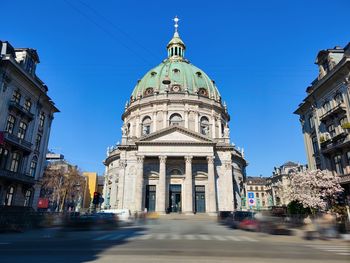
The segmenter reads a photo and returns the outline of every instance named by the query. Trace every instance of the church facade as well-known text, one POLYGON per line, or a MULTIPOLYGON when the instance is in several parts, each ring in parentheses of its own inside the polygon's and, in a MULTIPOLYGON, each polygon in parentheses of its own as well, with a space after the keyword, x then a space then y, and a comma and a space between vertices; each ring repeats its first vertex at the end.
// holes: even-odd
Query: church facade
POLYGON ((105 200, 102 207, 113 209, 130 209, 133 213, 146 210, 160 213, 179 212, 186 214, 201 213, 215 214, 219 211, 232 211, 240 208, 245 178, 245 168, 247 164, 243 153, 230 143, 229 116, 227 109, 213 80, 209 78, 207 74, 189 62, 184 55, 186 47, 177 30, 177 19, 175 18, 175 34, 167 46, 168 58, 156 67, 147 72, 144 76, 136 85, 122 115, 123 124, 121 144, 108 149, 105 161, 105 182, 103 194, 105 200))

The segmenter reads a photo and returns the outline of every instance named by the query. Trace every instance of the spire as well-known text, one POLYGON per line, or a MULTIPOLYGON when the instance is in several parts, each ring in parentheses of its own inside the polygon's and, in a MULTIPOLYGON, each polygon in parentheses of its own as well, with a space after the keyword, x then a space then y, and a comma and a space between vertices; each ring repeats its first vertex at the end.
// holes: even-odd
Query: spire
POLYGON ((184 43, 181 39, 178 32, 178 23, 180 19, 176 16, 175 17, 173 20, 174 22, 174 27, 175 29, 173 37, 170 41, 167 46, 168 54, 168 58, 177 59, 182 59, 184 56, 184 52, 186 48, 184 43))

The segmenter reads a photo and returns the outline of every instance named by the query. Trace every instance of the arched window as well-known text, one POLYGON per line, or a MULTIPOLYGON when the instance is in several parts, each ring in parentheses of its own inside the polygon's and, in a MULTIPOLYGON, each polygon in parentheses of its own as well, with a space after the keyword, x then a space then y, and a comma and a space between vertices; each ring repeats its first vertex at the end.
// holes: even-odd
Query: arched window
POLYGON ((183 175, 183 173, 181 172, 182 171, 176 168, 175 168, 171 170, 170 175, 174 177, 177 177, 183 175))
POLYGON ((172 114, 169 121, 169 125, 181 125, 182 121, 182 118, 180 114, 176 113, 175 113, 173 114, 172 114))
POLYGON ((26 207, 28 207, 30 204, 32 194, 32 190, 26 190, 25 194, 24 205, 26 207))
POLYGON ((9 206, 13 205, 12 204, 14 193, 14 188, 13 186, 9 186, 7 189, 4 205, 9 206))
POLYGON ((200 130, 201 134, 206 135, 206 136, 209 135, 209 121, 207 117, 203 116, 200 121, 200 130))
POLYGON ((147 116, 143 119, 142 124, 142 135, 147 135, 151 133, 151 118, 148 116, 147 116))
POLYGON ((37 166, 37 158, 38 157, 34 156, 31 162, 30 167, 29 174, 31 177, 35 177, 36 170, 37 166))
POLYGON ((203 96, 208 97, 208 91, 204 88, 199 88, 198 93, 199 95, 203 96))

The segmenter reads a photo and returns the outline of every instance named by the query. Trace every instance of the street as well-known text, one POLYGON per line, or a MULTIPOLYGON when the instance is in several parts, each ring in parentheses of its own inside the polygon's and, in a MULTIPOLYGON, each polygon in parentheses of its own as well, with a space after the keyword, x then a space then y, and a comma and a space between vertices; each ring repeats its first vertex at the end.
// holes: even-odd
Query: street
POLYGON ((167 217, 149 221, 144 224, 137 224, 132 226, 111 230, 79 231, 60 231, 56 229, 47 229, 35 230, 22 233, 0 234, 0 262, 147 262, 294 262, 348 262, 350 255, 349 242, 341 240, 321 241, 322 240, 306 241, 297 236, 274 236, 258 233, 230 229, 217 223, 214 218, 193 216, 189 217, 180 216, 172 218, 167 217))

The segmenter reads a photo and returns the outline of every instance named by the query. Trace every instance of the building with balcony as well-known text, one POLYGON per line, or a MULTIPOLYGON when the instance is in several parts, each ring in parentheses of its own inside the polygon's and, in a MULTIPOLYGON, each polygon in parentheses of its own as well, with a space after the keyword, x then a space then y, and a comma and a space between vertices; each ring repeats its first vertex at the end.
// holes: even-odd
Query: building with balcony
POLYGON ((350 205, 350 137, 349 133, 350 121, 350 42, 344 48, 338 47, 331 49, 323 50, 318 53, 315 64, 319 67, 319 72, 318 76, 306 90, 307 96, 294 113, 299 115, 303 133, 309 168, 314 169, 328 170, 336 174, 340 175, 341 184, 345 190, 345 199, 350 205))
POLYGON ((39 79, 35 72, 39 59, 37 52, 33 49, 27 48, 13 48, 10 43, 5 41, 0 41, 0 205, 13 206, 24 206, 36 208, 40 192, 40 179, 42 176, 45 164, 45 158, 50 132, 51 125, 54 115, 58 110, 50 98, 47 94, 48 90, 47 86, 39 79))
POLYGON ((274 167, 273 175, 267 178, 266 177, 266 182, 265 186, 267 197, 267 202, 269 207, 274 206, 287 206, 291 201, 288 194, 290 188, 291 178, 294 174, 307 171, 308 165, 303 165, 293 162, 289 161, 278 167, 274 167))
POLYGON ((219 211, 232 211, 241 207, 241 199, 246 163, 243 152, 230 143, 229 114, 215 83, 206 73, 189 62, 185 57, 186 46, 180 37, 176 27, 175 33, 167 46, 167 58, 157 66, 149 71, 137 83, 123 112, 122 140, 120 144, 108 149, 105 164, 104 206, 111 208, 125 208, 135 212, 147 210, 160 213, 173 212, 181 212, 185 214, 202 213, 215 214, 219 211))

